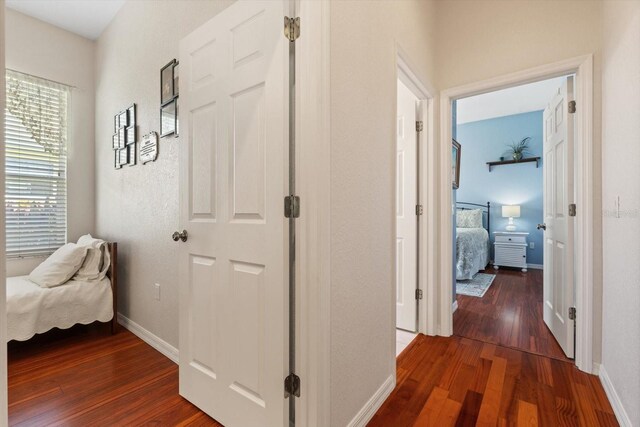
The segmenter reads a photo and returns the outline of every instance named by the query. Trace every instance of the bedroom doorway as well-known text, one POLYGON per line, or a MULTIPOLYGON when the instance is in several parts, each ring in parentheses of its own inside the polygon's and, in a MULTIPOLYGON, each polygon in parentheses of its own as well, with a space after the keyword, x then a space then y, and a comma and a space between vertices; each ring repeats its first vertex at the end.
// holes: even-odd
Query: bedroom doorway
POLYGON ((453 334, 539 354, 562 360, 574 358, 574 319, 569 317, 574 301, 573 272, 573 220, 570 203, 573 199, 573 152, 573 109, 574 76, 564 76, 459 99, 453 103, 452 133, 459 155, 453 159, 457 172, 453 182, 459 186, 453 191, 455 233, 454 244, 453 334))

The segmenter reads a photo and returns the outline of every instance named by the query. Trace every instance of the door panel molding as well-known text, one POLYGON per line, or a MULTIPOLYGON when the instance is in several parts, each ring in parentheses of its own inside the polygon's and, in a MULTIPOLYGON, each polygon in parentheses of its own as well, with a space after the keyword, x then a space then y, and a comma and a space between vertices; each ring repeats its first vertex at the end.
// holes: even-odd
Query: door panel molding
MULTIPOLYGON (((575 98, 578 106, 575 116, 575 171, 575 198, 578 209, 575 224, 575 298, 577 313, 575 363, 580 370, 590 373, 594 372, 593 357, 593 272, 594 268, 593 239, 594 230, 593 183, 593 55, 589 54, 461 86, 442 91, 440 98, 440 142, 438 146, 441 171, 438 184, 429 189, 439 195, 439 229, 452 230, 451 203, 451 178, 449 172, 451 165, 450 146, 452 119, 450 111, 452 100, 575 73, 575 98)), ((451 276, 453 260, 450 255, 452 248, 452 232, 445 232, 440 235, 439 248, 444 255, 441 259, 435 258, 430 261, 439 267, 438 276, 439 281, 429 282, 429 291, 437 295, 438 301, 427 308, 439 314, 435 326, 439 335, 448 336, 452 335, 451 276)))

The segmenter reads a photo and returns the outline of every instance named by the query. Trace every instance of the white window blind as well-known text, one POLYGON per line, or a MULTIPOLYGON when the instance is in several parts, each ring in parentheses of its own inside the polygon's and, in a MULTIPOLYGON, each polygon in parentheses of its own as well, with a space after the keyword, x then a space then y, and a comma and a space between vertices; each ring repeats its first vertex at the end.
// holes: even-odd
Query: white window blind
POLYGON ((6 252, 8 257, 22 257, 49 254, 66 243, 67 194, 66 189, 66 165, 67 119, 69 96, 69 87, 20 73, 7 70, 6 76, 5 165, 6 179, 5 194, 6 216, 6 252))

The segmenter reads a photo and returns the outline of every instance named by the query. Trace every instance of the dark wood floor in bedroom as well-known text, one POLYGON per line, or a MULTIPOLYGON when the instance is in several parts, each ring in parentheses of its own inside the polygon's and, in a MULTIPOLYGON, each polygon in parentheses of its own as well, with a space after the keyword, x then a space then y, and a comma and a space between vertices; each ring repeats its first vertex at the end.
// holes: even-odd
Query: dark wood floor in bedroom
POLYGON ((543 271, 531 269, 526 273, 513 269, 496 269, 490 268, 483 272, 496 275, 494 281, 482 298, 461 295, 457 295, 458 308, 454 314, 453 323, 454 335, 475 339, 485 342, 518 349, 562 360, 569 360, 545 324, 543 318, 543 271))
POLYGON ((141 426, 145 425, 162 426, 221 426, 200 410, 178 395, 178 366, 128 331, 122 329, 115 335, 110 334, 108 325, 95 324, 87 326, 79 325, 66 331, 55 330, 23 343, 9 342, 9 425, 14 426, 141 426))

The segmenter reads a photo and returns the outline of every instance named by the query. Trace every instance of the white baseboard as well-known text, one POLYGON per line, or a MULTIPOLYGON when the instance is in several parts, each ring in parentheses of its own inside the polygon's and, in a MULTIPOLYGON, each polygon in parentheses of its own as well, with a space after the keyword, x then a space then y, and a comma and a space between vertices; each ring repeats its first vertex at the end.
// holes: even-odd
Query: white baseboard
POLYGON ((541 264, 527 264, 528 269, 537 269, 541 270, 543 269, 543 265, 541 264))
POLYGON ((135 322, 118 312, 118 323, 148 344, 178 365, 179 353, 178 349, 174 347, 154 334, 150 332, 135 322))
POLYGON ((604 366, 600 364, 598 368, 599 377, 609 401, 611 404, 615 415, 619 424, 623 427, 632 427, 631 421, 625 410, 619 397, 608 375, 604 366))
POLYGON ((365 427, 391 393, 395 387, 395 377, 391 374, 376 392, 350 422, 349 421, 348 427, 365 427))
POLYGON ((458 308, 458 304, 457 300, 453 302, 452 309, 452 313, 456 313, 455 312, 458 308))

